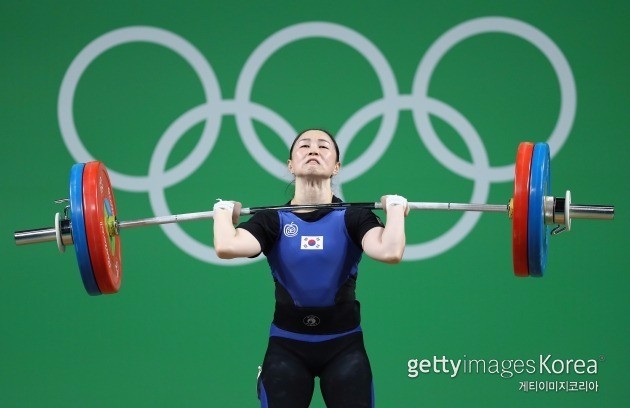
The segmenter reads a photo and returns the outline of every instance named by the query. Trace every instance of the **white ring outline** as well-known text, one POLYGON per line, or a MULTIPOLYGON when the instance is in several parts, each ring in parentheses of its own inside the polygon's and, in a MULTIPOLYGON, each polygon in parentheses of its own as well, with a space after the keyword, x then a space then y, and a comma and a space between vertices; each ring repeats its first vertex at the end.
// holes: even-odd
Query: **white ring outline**
MULTIPOLYGON (((240 106, 250 101, 253 84, 258 73, 264 64, 276 51, 293 42, 311 38, 324 38, 336 40, 350 46, 360 53, 370 64, 375 71, 383 90, 383 99, 395 99, 398 95, 398 89, 393 71, 378 48, 358 32, 337 24, 322 22, 308 22, 287 27, 275 33, 258 46, 247 60, 239 76, 236 89, 236 104, 240 106)), ((236 109, 236 123, 244 145, 257 163, 269 173, 283 180, 290 180, 285 163, 280 161, 268 152, 257 135, 250 117, 245 117, 246 109, 236 109)), ((372 146, 358 158, 344 168, 345 180, 348 181, 358 176, 358 171, 354 170, 359 164, 367 162, 373 165, 382 155, 385 149, 377 149, 391 143, 398 118, 398 111, 390 108, 383 112, 384 118, 372 146)), ((342 130, 335 136, 341 152, 350 143, 351 139, 342 130)), ((297 132, 293 130, 290 134, 280 134, 288 149, 297 132)))
MULTIPOLYGON (((80 139, 74 122, 73 111, 74 95, 80 78, 91 63, 104 52, 116 46, 132 42, 147 42, 161 45, 175 52, 188 62, 200 79, 207 103, 216 104, 221 100, 220 88, 214 72, 203 55, 193 46, 181 37, 164 29, 140 26, 117 29, 98 37, 81 50, 72 62, 62 81, 58 102, 58 118, 62 137, 72 156, 81 163, 96 160, 87 150, 80 139)), ((145 192, 147 184, 162 183, 166 187, 184 179, 197 169, 209 154, 217 138, 221 123, 221 116, 218 109, 208 111, 207 121, 198 143, 188 157, 168 171, 166 180, 152 180, 148 177, 126 175, 107 168, 113 185, 125 191, 145 192)))
MULTIPOLYGON (((195 107, 178 118, 167 130, 160 139, 152 157, 149 167, 149 180, 160 179, 164 173, 169 153, 187 130, 201 121, 207 119, 208 111, 214 108, 207 104, 195 107)), ((180 225, 176 224, 159 225, 163 231, 177 247, 194 258, 204 262, 229 266, 237 266, 252 263, 261 259, 259 258, 222 259, 217 256, 214 248, 203 243, 188 235, 180 225)), ((159 183, 150 183, 148 187, 149 198, 152 209, 157 216, 172 214, 168 206, 165 194, 165 190, 159 183)), ((275 118, 274 122, 281 125, 285 122, 278 115, 267 109, 258 105, 250 104, 251 108, 247 111, 257 119, 262 120, 264 116, 273 114, 275 118)), ((236 104, 221 104, 221 112, 226 113, 227 109, 234 108, 236 104)))
MULTIPOLYGON (((560 112, 554 129, 548 141, 552 158, 558 152, 568 137, 574 120, 577 102, 575 82, 568 62, 556 44, 540 30, 519 20, 501 17, 485 17, 467 21, 452 28, 437 39, 425 54, 418 67, 412 86, 412 92, 419 100, 412 111, 413 117, 420 135, 430 152, 442 165, 464 178, 477 172, 468 163, 454 154, 443 144, 430 123, 428 112, 419 109, 428 95, 428 86, 432 75, 441 58, 451 49, 463 40, 479 34, 494 32, 509 34, 525 39, 540 50, 550 62, 559 80, 561 100, 560 112)), ((485 176, 491 181, 503 182, 514 179, 514 164, 505 166, 489 167, 485 176)))

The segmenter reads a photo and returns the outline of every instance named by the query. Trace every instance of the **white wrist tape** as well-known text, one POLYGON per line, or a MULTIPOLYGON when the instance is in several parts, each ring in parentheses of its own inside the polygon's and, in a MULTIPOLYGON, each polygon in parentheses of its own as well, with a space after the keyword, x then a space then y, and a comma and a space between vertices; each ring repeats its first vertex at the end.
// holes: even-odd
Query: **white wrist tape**
POLYGON ((397 195, 388 195, 386 201, 386 207, 388 208, 392 206, 401 206, 406 207, 407 205, 407 199, 401 196, 397 195))
POLYGON ((217 201, 214 205, 213 210, 215 211, 220 210, 224 210, 233 211, 234 206, 234 202, 230 201, 226 201, 219 199, 217 199, 217 201))

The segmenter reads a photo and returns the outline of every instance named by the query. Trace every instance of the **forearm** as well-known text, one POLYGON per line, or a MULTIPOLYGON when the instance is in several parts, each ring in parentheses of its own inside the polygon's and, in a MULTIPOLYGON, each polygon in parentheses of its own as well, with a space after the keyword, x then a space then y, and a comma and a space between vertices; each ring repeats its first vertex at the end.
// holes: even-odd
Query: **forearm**
POLYGON ((386 222, 380 238, 382 251, 385 255, 386 262, 393 263, 398 263, 402 258, 404 252, 406 240, 405 231, 405 207, 392 207, 387 211, 386 218, 386 222))
POLYGON ((214 215, 213 231, 214 237, 214 248, 220 258, 230 258, 231 249, 233 245, 232 244, 236 236, 237 231, 232 223, 232 216, 231 211, 220 209, 216 209, 214 215))
POLYGON ((365 253, 373 259, 387 263, 399 263, 402 259, 404 252, 406 240, 405 235, 405 218, 409 210, 407 200, 403 197, 395 195, 390 195, 381 197, 381 202, 386 215, 386 222, 384 227, 374 227, 365 234, 362 241, 362 247, 365 253))
POLYGON ((234 227, 238 222, 241 206, 240 202, 226 201, 219 201, 214 207, 214 221, 213 225, 214 239, 214 247, 218 257, 224 259, 229 259, 241 257, 250 257, 257 256, 261 251, 261 246, 257 239, 250 233, 246 230, 234 227))

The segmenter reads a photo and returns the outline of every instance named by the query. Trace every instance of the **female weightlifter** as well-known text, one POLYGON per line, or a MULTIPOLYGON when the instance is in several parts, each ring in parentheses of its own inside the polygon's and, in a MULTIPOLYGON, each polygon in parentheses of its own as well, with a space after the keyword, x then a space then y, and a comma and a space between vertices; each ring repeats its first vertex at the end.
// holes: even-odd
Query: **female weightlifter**
MULTIPOLYGON (((360 320, 359 302, 355 298, 358 265, 363 252, 373 259, 387 263, 400 263, 405 247, 404 219, 409 210, 406 199, 395 194, 381 198, 386 212, 386 225, 368 209, 352 208, 287 211, 261 211, 235 228, 241 208, 240 202, 220 201, 214 206, 214 247, 220 258, 254 257, 262 253, 266 255, 275 284, 275 311, 268 345, 258 382, 258 395, 262 407, 281 408, 308 407, 312 398, 315 376, 319 377, 322 395, 328 408, 374 407, 374 397, 371 368, 364 346, 360 320)), ((288 205, 324 204, 342 201, 332 194, 331 179, 340 171, 339 150, 334 138, 326 130, 312 129, 300 133, 294 140, 289 152, 288 169, 295 177, 295 194, 288 205)))

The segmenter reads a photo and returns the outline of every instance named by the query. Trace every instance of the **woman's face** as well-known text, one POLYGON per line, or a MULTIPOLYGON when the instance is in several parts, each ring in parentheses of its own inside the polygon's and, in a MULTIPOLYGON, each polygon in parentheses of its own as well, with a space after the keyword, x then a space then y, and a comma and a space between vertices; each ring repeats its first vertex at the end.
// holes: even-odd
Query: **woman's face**
POLYGON ((340 166, 334 144, 329 135, 319 130, 309 130, 302 134, 296 142, 291 153, 291 158, 288 162, 289 171, 297 177, 320 176, 318 177, 329 178, 338 173, 340 166))

